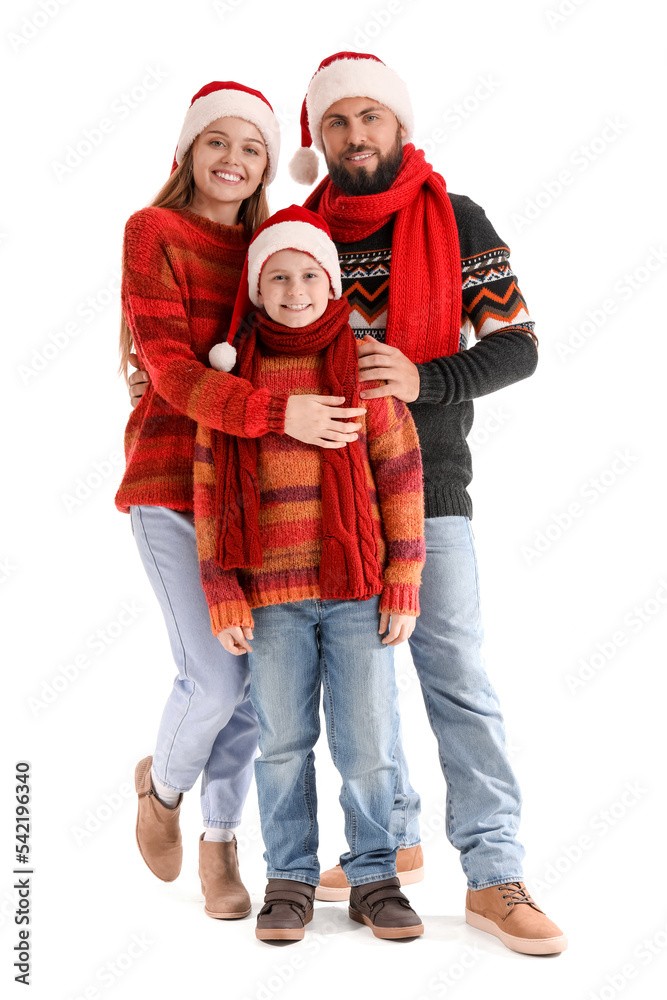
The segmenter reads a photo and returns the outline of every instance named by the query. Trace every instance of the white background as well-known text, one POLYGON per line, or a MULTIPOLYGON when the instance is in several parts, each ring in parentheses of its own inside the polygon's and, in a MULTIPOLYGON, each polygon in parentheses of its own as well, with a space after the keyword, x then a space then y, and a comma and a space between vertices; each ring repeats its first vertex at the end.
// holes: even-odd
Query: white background
MULTIPOLYGON (((0 852, 0 957, 2 981, 13 978, 13 762, 31 761, 33 802, 33 998, 222 996, 250 1000, 359 994, 431 999, 444 996, 657 997, 667 969, 667 913, 664 906, 664 630, 667 578, 664 520, 664 321, 659 320, 667 238, 664 202, 664 44, 658 3, 592 0, 510 3, 362 0, 329 5, 261 0, 118 0, 20 1, 2 5, 3 171, 0 254, 7 357, 2 380, 6 512, 0 542, 4 662, 0 852), (504 706, 511 754, 525 797, 522 837, 527 849, 527 882, 542 905, 570 936, 570 950, 558 959, 519 957, 463 922, 465 879, 443 832, 444 783, 409 656, 399 656, 405 738, 414 783, 422 793, 427 879, 409 893, 427 928, 423 939, 403 945, 379 941, 350 921, 342 904, 320 904, 304 943, 280 950, 254 941, 254 918, 228 924, 205 917, 197 879, 198 797, 194 791, 184 803, 184 866, 177 883, 162 885, 145 868, 134 843, 133 765, 151 749, 173 670, 163 622, 134 547, 128 518, 113 507, 128 399, 116 372, 119 309, 116 279, 124 220, 151 199, 166 177, 190 95, 211 79, 236 79, 266 92, 284 123, 281 171, 270 195, 274 210, 306 196, 287 176, 286 163, 299 141, 298 116, 306 86, 322 57, 350 48, 377 53, 407 81, 415 106, 418 139, 452 191, 472 196, 507 243, 540 338, 540 364, 534 378, 478 402, 473 433, 475 517, 490 675, 504 706), (112 126, 93 150, 64 172, 57 164, 105 117, 112 126), (127 628, 114 625, 124 603, 139 609, 127 628), (92 648, 98 628, 115 637, 99 653, 92 648)), ((319 761, 323 865, 333 864, 344 847, 335 773, 322 746, 319 761)), ((239 833, 242 869, 257 908, 265 885, 254 788, 239 833)))

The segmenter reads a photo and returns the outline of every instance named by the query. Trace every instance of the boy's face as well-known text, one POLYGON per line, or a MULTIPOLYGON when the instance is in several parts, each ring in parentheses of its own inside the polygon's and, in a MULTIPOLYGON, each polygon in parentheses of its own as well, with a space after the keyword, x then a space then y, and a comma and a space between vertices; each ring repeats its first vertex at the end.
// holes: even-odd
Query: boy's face
POLYGON ((263 267, 260 278, 258 299, 270 318, 276 322, 291 328, 304 327, 318 319, 323 315, 333 294, 327 273, 313 257, 300 251, 285 249, 272 255, 263 267))

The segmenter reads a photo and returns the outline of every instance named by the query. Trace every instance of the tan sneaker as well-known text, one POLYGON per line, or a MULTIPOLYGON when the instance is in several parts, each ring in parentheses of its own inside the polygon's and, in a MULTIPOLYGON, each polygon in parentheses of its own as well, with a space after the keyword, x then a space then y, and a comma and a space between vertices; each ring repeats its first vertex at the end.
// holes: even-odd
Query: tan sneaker
POLYGON ((136 837, 140 852, 149 869, 160 879, 167 882, 175 880, 180 873, 182 862, 182 843, 179 822, 180 807, 183 797, 181 793, 176 807, 170 809, 160 802, 153 787, 151 777, 152 755, 139 762, 135 770, 135 787, 138 794, 138 811, 136 829, 136 837))
POLYGON ((466 905, 466 920, 471 926, 496 936, 511 950, 525 954, 538 955, 556 954, 565 951, 568 943, 564 933, 539 908, 526 889, 523 882, 513 882, 480 890, 467 890, 466 905))
MULTIPOLYGON (((401 885, 413 884, 423 880, 424 876, 422 845, 418 844, 412 847, 398 850, 396 856, 396 870, 401 885)), ((350 899, 350 889, 340 864, 320 874, 320 882, 315 891, 315 898, 319 900, 332 901, 340 901, 350 899)))
POLYGON ((229 842, 221 842, 205 841, 202 833, 199 845, 199 873, 202 893, 205 898, 205 913, 210 917, 218 919, 238 919, 248 916, 251 911, 251 899, 241 880, 238 862, 236 838, 229 842))

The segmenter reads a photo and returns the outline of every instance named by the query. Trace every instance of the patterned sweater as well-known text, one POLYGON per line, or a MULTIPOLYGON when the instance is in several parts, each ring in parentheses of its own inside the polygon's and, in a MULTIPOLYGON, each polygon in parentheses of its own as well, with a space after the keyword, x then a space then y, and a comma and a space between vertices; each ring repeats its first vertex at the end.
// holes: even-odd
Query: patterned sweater
POLYGON ((180 510, 192 510, 192 471, 197 421, 239 436, 253 437, 284 428, 285 398, 274 398, 266 388, 257 390, 249 383, 208 367, 208 352, 213 344, 226 339, 248 244, 242 225, 225 226, 189 211, 150 207, 135 213, 126 223, 123 250, 122 310, 132 331, 141 366, 149 372, 150 383, 130 417, 125 434, 126 470, 115 500, 119 510, 127 513, 131 504, 161 505, 180 510))
MULTIPOLYGON (((262 567, 225 572, 216 561, 216 475, 209 428, 201 423, 197 431, 194 473, 194 511, 202 581, 209 607, 213 634, 233 625, 252 625, 251 608, 318 598, 322 528, 321 505, 321 449, 298 441, 286 435, 271 432, 258 439, 259 525, 263 556, 262 567)), ((367 410, 359 436, 380 560, 384 568, 380 610, 395 613, 419 614, 418 591, 425 556, 422 475, 419 445, 414 423, 405 404, 392 397, 364 401, 367 410)), ((263 356, 257 385, 275 395, 305 393, 323 394, 320 379, 323 353, 307 357, 263 356)))
MULTIPOLYGON (((472 478, 471 453, 466 441, 473 422, 473 400, 531 375, 538 361, 534 326, 511 265, 509 248, 493 228, 481 207, 465 196, 450 194, 458 229, 461 258, 463 302, 459 353, 418 365, 421 391, 417 400, 408 404, 418 430, 423 460, 426 518, 447 515, 472 516, 472 502, 467 490, 472 478), (479 342, 466 350, 472 330, 479 342)), ((391 263, 392 221, 361 242, 337 245, 343 281, 343 292, 351 307, 350 325, 359 339, 368 333, 380 341, 385 339, 391 263)))

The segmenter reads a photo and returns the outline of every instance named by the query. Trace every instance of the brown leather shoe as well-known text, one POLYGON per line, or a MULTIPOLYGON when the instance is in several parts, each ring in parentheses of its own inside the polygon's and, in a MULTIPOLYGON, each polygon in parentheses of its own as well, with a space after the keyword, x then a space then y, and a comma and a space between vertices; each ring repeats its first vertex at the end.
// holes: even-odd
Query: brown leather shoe
POLYGON ((568 942, 564 934, 539 908, 526 889, 523 882, 513 882, 480 890, 468 890, 466 900, 466 922, 472 926, 498 937, 510 949, 520 953, 536 955, 556 954, 566 950, 568 942))
POLYGON ((135 787, 138 794, 138 811, 136 829, 136 837, 140 852, 149 869, 160 879, 167 882, 175 880, 180 873, 182 861, 182 843, 179 823, 180 805, 184 796, 180 795, 177 805, 171 809, 162 804, 157 797, 151 781, 152 755, 139 762, 135 770, 135 787))
POLYGON ((238 863, 236 838, 229 842, 221 842, 205 841, 202 833, 199 845, 199 873, 202 893, 205 898, 205 913, 212 918, 221 919, 237 919, 245 917, 251 913, 251 899, 241 880, 238 863))
MULTIPOLYGON (((396 856, 396 870, 401 885, 413 884, 423 880, 424 876, 422 845, 418 844, 412 847, 398 850, 396 856)), ((315 892, 315 898, 319 900, 334 901, 348 900, 350 893, 350 889, 342 868, 339 864, 321 874, 320 882, 315 892)))
POLYGON ((351 919, 369 926, 376 937, 384 939, 396 939, 416 937, 424 933, 424 928, 419 917, 411 907, 408 900, 401 892, 398 877, 374 882, 351 888, 349 910, 351 919))
POLYGON ((258 939, 267 941, 276 940, 302 940, 305 935, 305 925, 311 921, 313 914, 314 887, 308 884, 287 879, 269 878, 263 906, 258 915, 255 934, 258 939))

